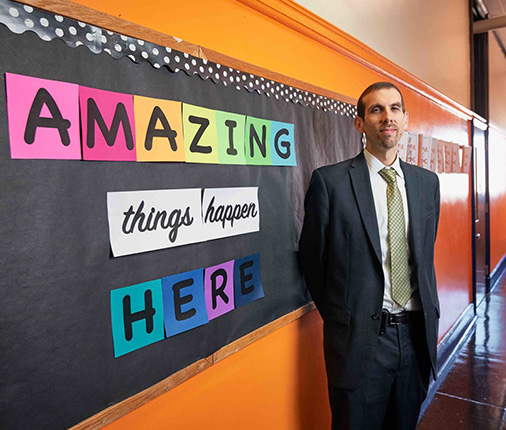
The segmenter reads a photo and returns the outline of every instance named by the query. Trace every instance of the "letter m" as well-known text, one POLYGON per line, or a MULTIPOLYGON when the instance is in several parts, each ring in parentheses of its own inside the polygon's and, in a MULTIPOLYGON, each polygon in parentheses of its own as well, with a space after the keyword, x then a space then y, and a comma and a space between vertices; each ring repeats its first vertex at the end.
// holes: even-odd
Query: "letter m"
POLYGON ((98 126, 108 146, 114 146, 118 133, 120 125, 122 126, 125 138, 127 149, 132 151, 134 148, 134 143, 132 130, 126 109, 123 103, 119 102, 116 107, 112 123, 110 128, 108 128, 102 115, 94 99, 92 98, 88 98, 87 105, 87 147, 92 149, 95 145, 95 124, 98 126))

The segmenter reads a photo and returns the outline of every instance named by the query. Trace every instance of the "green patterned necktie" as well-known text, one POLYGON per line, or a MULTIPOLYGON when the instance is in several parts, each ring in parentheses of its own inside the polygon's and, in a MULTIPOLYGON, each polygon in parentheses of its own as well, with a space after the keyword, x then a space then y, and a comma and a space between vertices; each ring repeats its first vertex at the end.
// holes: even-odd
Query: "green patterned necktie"
POLYGON ((408 250, 405 229, 405 221, 402 198, 401 194, 397 186, 396 171, 392 168, 389 169, 385 168, 378 173, 387 181, 387 185, 388 228, 390 252, 390 264, 391 284, 392 298, 403 308, 411 297, 411 290, 409 273, 408 254, 408 250))

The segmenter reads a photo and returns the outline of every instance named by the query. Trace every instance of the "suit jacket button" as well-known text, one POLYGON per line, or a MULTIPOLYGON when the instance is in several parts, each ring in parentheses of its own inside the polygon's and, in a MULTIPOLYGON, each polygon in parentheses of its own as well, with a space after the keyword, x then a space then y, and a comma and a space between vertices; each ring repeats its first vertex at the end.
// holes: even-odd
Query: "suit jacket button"
POLYGON ((372 314, 372 319, 374 320, 378 320, 380 317, 380 315, 378 314, 374 314, 373 316, 372 314))

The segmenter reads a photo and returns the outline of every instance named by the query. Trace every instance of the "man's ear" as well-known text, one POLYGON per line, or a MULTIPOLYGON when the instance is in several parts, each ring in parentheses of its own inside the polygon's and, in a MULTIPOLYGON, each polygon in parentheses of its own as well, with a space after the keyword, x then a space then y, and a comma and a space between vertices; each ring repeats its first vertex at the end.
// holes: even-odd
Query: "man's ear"
POLYGON ((363 127, 363 120, 361 117, 357 116, 354 120, 354 124, 356 128, 359 133, 363 133, 364 132, 363 127))
POLYGON ((409 119, 409 115, 408 112, 405 112, 404 115, 404 129, 407 130, 408 128, 409 119))

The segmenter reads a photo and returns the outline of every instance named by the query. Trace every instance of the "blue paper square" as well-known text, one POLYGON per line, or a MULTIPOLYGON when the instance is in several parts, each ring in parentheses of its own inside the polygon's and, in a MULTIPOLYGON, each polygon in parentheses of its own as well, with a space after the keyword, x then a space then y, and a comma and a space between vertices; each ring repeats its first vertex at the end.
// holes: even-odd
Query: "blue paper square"
POLYGON ((264 294, 261 282, 260 273, 260 254, 258 253, 246 257, 235 260, 234 267, 234 291, 235 307, 238 307, 264 297, 264 294))
POLYGON ((162 283, 164 310, 165 330, 167 337, 169 337, 208 323, 208 319, 205 302, 204 293, 204 269, 197 269, 197 270, 162 278, 162 283))

